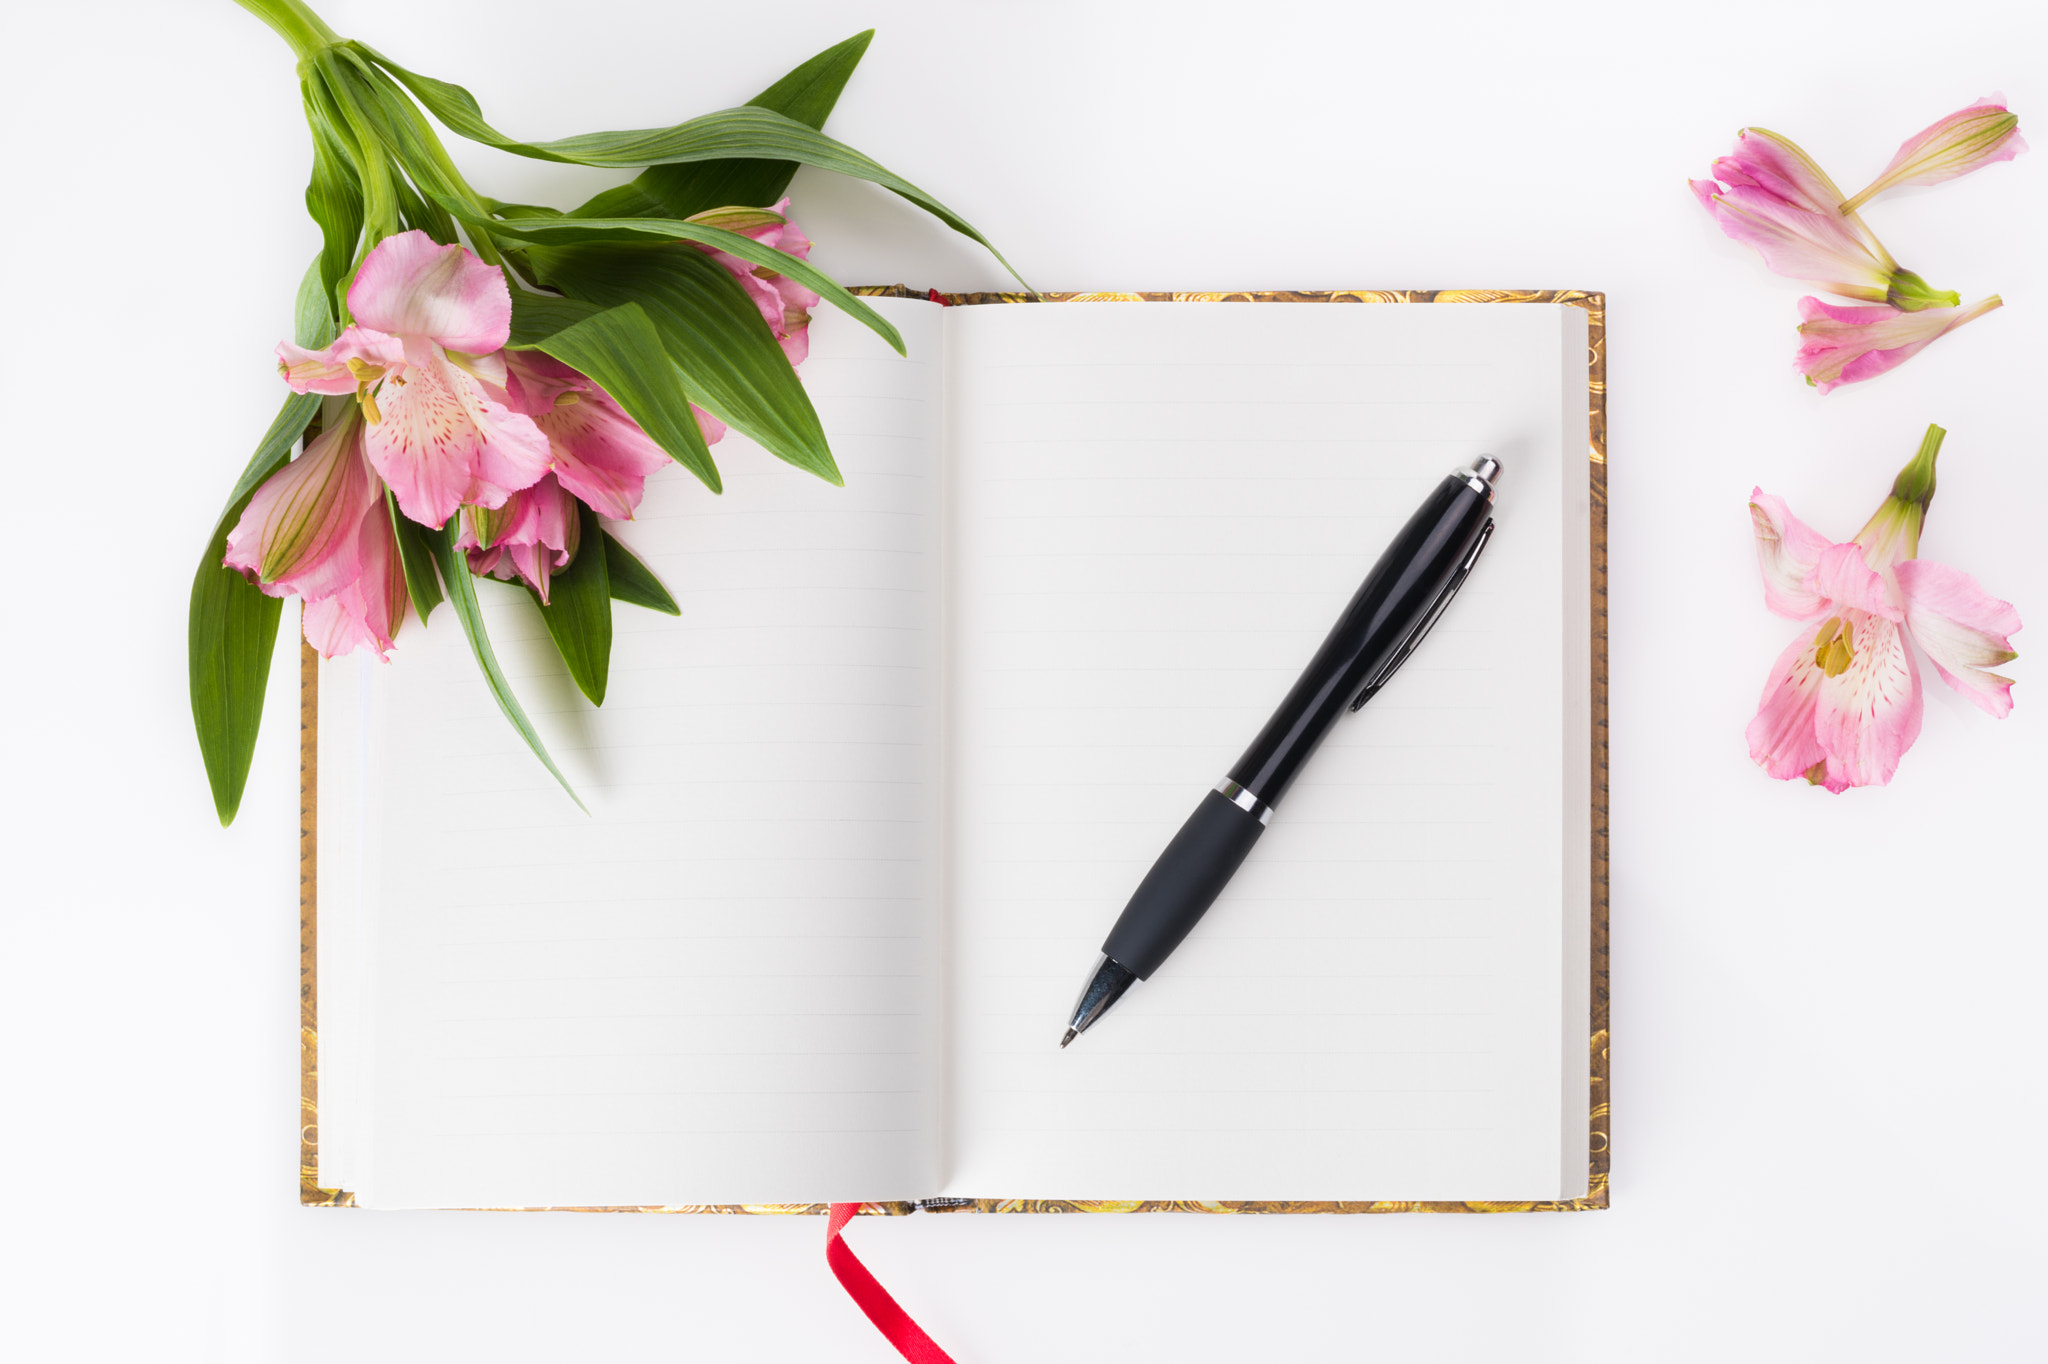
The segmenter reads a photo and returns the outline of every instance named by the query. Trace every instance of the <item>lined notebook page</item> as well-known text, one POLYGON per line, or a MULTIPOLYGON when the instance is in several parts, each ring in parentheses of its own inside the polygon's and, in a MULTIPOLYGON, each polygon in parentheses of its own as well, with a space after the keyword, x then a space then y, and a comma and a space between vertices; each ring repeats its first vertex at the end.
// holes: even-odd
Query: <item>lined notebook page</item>
POLYGON ((678 468, 654 476, 637 521, 619 530, 681 602, 682 621, 618 605, 608 701, 595 712, 575 693, 523 594, 481 584, 491 634, 516 690, 592 816, 577 813, 496 712, 450 613, 404 632, 391 666, 353 659, 323 669, 320 805, 323 1019, 345 1036, 323 1042, 324 1176, 375 1206, 642 1204, 911 1198, 931 1191, 937 1102, 932 993, 938 875, 941 312, 926 302, 875 300, 906 336, 910 360, 832 310, 819 311, 803 376, 846 477, 843 491, 779 462, 735 435, 714 448, 727 488, 716 498, 678 468))
POLYGON ((1584 951, 1585 814, 1584 451, 1584 314, 1547 305, 1072 304, 949 311, 949 439, 954 460, 953 1123, 946 1194, 1003 1198, 1534 1199, 1584 1191, 1584 951), (1366 710, 1341 722, 1227 892, 1173 958, 1064 1053, 1056 1040, 1106 930, 1160 849, 1267 717, 1397 527, 1447 472, 1483 452, 1504 460, 1497 533, 1469 586, 1423 650, 1366 710))

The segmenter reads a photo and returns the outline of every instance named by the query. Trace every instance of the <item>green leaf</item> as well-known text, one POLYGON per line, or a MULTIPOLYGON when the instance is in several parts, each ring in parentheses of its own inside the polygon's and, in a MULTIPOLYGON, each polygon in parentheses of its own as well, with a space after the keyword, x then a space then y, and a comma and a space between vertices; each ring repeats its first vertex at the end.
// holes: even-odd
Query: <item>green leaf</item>
POLYGON ((318 395, 294 395, 287 400, 246 467, 214 529, 194 577, 188 609, 188 690, 195 729, 218 816, 224 827, 234 820, 246 783, 260 722, 282 606, 280 599, 267 596, 223 564, 226 537, 244 511, 258 484, 285 461, 319 405, 318 395))
POLYGON ((433 554, 427 542, 428 530, 399 512, 395 497, 387 486, 385 493, 387 509, 400 555, 402 569, 411 606, 423 625, 434 608, 444 600, 433 562, 433 554))
POLYGON ((483 120, 475 100, 462 88, 407 71, 358 42, 349 44, 404 84, 437 118, 458 135, 514 154, 542 160, 602 167, 625 167, 746 159, 791 161, 871 181, 907 199, 989 250, 1020 283, 1024 283, 1004 257, 970 224, 927 193, 861 153, 792 118, 765 108, 743 107, 711 113, 668 128, 586 134, 544 143, 528 143, 505 137, 483 120))
POLYGON ((321 260, 317 255, 302 278, 295 303, 294 316, 294 341, 303 348, 315 350, 322 349, 331 342, 338 333, 338 325, 330 302, 331 292, 323 285, 321 260))
POLYGON ((318 110, 311 88, 302 84, 306 114, 313 134, 314 158, 312 173, 305 195, 307 210, 321 230, 323 242, 317 265, 321 296, 338 327, 339 319, 340 284, 350 275, 364 224, 364 199, 355 164, 348 150, 318 110))
POLYGON ((508 347, 516 349, 532 349, 542 340, 606 310, 603 306, 578 299, 542 294, 514 287, 510 290, 512 310, 508 347))
POLYGON ((902 355, 906 350, 897 330, 868 305, 810 263, 737 233, 718 227, 663 218, 616 218, 520 217, 498 220, 467 212, 452 200, 444 200, 442 205, 467 225, 497 235, 542 245, 565 245, 595 242, 689 241, 712 247, 792 278, 872 329, 902 355))
POLYGON ((320 405, 320 394, 289 394, 230 493, 217 533, 222 538, 232 526, 249 494, 272 472, 287 461, 292 447, 306 431, 320 405))
POLYGON ((604 548, 610 592, 613 599, 675 616, 680 616, 680 607, 652 572, 628 549, 608 532, 603 532, 604 548))
POLYGON ((613 637, 607 555, 602 548, 602 533, 596 513, 579 501, 577 505, 579 522, 578 553, 566 569, 552 575, 548 602, 528 588, 573 679, 593 705, 602 706, 607 691, 609 658, 613 637))
MULTIPOLYGON (((281 599, 264 595, 238 572, 223 566, 226 530, 218 528, 194 576, 188 613, 188 684, 194 725, 217 813, 223 828, 233 822, 244 790, 260 725, 282 606, 281 599)), ((249 498, 245 495, 222 520, 230 528, 249 498)))
MULTIPOLYGON (((517 348, 538 349, 588 377, 612 397, 655 443, 715 492, 722 491, 722 482, 677 370, 654 323, 638 304, 628 302, 602 311, 592 311, 565 326, 517 348)), ((568 317, 568 310, 551 310, 568 317)))
POLYGON ((690 247, 595 243, 574 246, 530 248, 529 259, 542 280, 579 300, 615 307, 634 302, 644 308, 687 386, 689 399, 786 461, 837 484, 842 482, 810 398, 761 318, 758 309, 730 273, 706 255, 690 247))
POLYGON ((448 591, 448 600, 469 640, 472 651, 499 708, 541 762, 580 809, 589 812, 550 757, 544 745, 510 687, 488 639, 466 558, 455 546, 461 518, 452 516, 442 530, 426 537, 448 591))
MULTIPOLYGON (((708 209, 731 205, 768 206, 782 197, 799 165, 794 161, 745 158, 652 166, 628 186, 653 207, 653 212, 588 211, 598 206, 598 199, 576 212, 580 216, 641 216, 686 218, 708 209)), ((746 103, 779 113, 813 129, 822 129, 845 85, 862 58, 874 34, 872 28, 814 56, 746 103)))

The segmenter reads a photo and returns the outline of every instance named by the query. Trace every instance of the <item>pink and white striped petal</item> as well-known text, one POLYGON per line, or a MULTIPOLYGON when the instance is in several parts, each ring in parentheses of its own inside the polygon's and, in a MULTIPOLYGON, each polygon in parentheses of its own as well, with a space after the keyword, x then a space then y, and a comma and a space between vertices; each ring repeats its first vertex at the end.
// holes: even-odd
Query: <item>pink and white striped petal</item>
POLYGON ((1821 613, 1827 604, 1825 598, 1811 586, 1810 578, 1821 555, 1832 543, 1799 520, 1781 497, 1763 493, 1760 487, 1753 489, 1750 504, 1759 568, 1764 582, 1766 606, 1775 613, 1791 619, 1808 619, 1821 613))
POLYGON ((1815 661, 1815 647, 1810 633, 1803 633, 1788 646, 1773 665, 1757 713, 1746 730, 1751 756, 1773 779, 1790 780, 1807 771, 1826 756, 1817 737, 1814 719, 1817 695, 1825 675, 1815 661))
POLYGON ((1834 793, 1855 786, 1885 785, 1891 779, 1905 751, 1918 739, 1924 708, 1918 673, 1903 628, 1889 619, 1856 613, 1847 619, 1854 630, 1854 655, 1848 667, 1835 677, 1822 679, 1817 690, 1814 717, 1816 737, 1827 756, 1826 785, 1834 793))
POLYGON ((2011 679, 1985 670, 2016 658, 2009 636, 2021 628, 2020 616, 2012 605, 1985 592, 1971 575, 1942 564, 1909 558, 1896 564, 1895 572, 1905 603, 1906 627, 1947 684, 1994 718, 2002 718, 2011 712, 2011 679))

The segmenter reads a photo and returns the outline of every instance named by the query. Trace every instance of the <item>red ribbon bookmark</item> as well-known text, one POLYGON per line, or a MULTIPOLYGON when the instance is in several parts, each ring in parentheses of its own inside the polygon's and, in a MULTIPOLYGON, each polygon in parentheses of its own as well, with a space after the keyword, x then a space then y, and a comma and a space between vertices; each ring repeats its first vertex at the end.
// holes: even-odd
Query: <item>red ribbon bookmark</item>
POLYGON ((856 1203, 832 1203, 828 1220, 826 1260, 843 1288, 887 1340, 912 1364, 955 1364, 951 1356, 941 1349, 896 1302, 842 1239, 841 1232, 863 1205, 856 1203))

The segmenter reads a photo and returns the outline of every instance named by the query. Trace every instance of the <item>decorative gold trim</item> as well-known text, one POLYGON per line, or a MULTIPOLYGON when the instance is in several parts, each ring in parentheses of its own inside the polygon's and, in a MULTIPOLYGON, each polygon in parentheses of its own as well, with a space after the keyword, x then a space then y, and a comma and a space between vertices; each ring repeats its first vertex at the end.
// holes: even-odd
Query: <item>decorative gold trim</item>
MULTIPOLYGON (((1589 1193, 1579 1199, 1525 1202, 1474 1202, 939 1200, 921 1206, 936 1212, 1114 1213, 1168 1211, 1226 1214, 1315 1213, 1477 1213, 1598 1210, 1609 1207, 1609 885, 1607 447, 1604 294, 1594 290, 1479 290, 1007 293, 942 294, 890 285, 854 287, 850 292, 869 297, 930 298, 947 306, 1072 301, 1161 302, 1544 303, 1578 307, 1587 312, 1592 656, 1592 869, 1588 1156, 1589 1193)), ((322 1206, 355 1206, 354 1194, 318 1187, 317 1114, 315 803, 317 784, 317 654, 301 644, 301 1203, 322 1206)), ((822 1214, 826 1204, 713 1205, 492 1209, 510 1211, 646 1212, 740 1214, 822 1214)), ((863 1204, 864 1214, 901 1215, 919 1210, 918 1203, 863 1204)))

